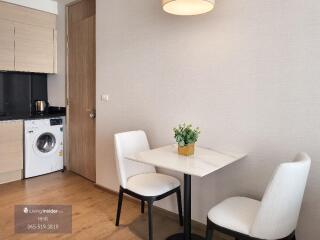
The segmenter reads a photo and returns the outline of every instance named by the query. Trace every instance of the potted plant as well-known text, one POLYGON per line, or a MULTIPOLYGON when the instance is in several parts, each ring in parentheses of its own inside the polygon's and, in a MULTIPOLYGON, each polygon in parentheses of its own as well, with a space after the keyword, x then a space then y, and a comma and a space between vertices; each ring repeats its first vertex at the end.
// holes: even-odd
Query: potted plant
POLYGON ((191 124, 186 125, 185 123, 184 123, 173 129, 175 139, 178 144, 178 152, 180 155, 189 156, 194 154, 194 145, 197 140, 200 133, 200 129, 198 127, 193 129, 191 124))

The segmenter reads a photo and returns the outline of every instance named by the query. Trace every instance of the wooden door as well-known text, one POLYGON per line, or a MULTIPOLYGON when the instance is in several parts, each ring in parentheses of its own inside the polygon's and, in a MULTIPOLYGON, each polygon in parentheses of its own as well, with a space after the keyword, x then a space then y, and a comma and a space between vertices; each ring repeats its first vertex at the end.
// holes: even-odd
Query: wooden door
POLYGON ((95 0, 83 0, 68 7, 68 85, 68 100, 69 122, 69 155, 70 169, 76 173, 94 182, 96 177, 95 162, 95 74, 95 0))
POLYGON ((15 23, 15 71, 33 72, 54 73, 54 29, 30 25, 25 24, 15 23))
POLYGON ((11 71, 9 70, 13 71, 14 69, 14 26, 11 22, 2 20, 0 20, 0 66, 0 70, 11 71))

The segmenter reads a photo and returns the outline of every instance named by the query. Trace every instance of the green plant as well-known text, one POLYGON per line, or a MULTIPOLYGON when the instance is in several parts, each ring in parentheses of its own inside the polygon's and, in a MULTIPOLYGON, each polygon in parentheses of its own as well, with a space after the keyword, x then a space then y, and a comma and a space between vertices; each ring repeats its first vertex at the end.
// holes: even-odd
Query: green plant
POLYGON ((180 147, 183 147, 187 145, 195 143, 198 139, 198 137, 200 133, 200 131, 199 127, 193 129, 191 124, 188 124, 188 125, 184 123, 185 124, 181 124, 177 127, 173 129, 174 133, 174 137, 176 140, 176 141, 180 147))

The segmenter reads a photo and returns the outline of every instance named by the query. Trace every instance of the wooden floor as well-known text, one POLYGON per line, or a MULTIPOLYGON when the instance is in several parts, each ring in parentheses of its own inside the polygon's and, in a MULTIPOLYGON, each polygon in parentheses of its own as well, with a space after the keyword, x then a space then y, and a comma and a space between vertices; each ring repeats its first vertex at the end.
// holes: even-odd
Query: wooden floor
MULTIPOLYGON (((115 228, 114 221, 118 196, 97 187, 91 182, 79 176, 69 172, 63 173, 59 172, 26 180, 0 185, 0 239, 30 239, 34 240, 39 239, 82 239, 86 240, 95 239, 126 240, 130 240, 147 239, 147 214, 140 214, 140 208, 139 203, 131 200, 124 200, 120 226, 115 228), (73 226, 72 234, 14 234, 14 206, 18 204, 68 204, 72 205, 73 211, 72 221, 73 226)), ((164 240, 168 236, 181 230, 176 216, 156 210, 154 214, 154 240, 164 240)), ((203 236, 203 230, 197 229, 193 230, 203 236)))

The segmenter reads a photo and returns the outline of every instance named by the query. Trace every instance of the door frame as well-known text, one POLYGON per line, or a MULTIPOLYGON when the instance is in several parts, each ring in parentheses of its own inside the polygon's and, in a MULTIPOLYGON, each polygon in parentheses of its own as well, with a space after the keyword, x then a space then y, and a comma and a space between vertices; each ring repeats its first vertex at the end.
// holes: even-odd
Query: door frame
POLYGON ((74 0, 65 5, 65 35, 64 33, 65 41, 65 71, 65 97, 66 109, 66 113, 65 122, 66 120, 65 127, 65 135, 64 139, 65 143, 65 148, 64 153, 66 166, 65 166, 67 170, 70 170, 70 161, 69 140, 70 138, 69 133, 70 135, 69 126, 69 75, 69 64, 68 60, 69 52, 69 46, 68 48, 69 42, 69 12, 69 7, 70 7, 84 0, 74 0))

